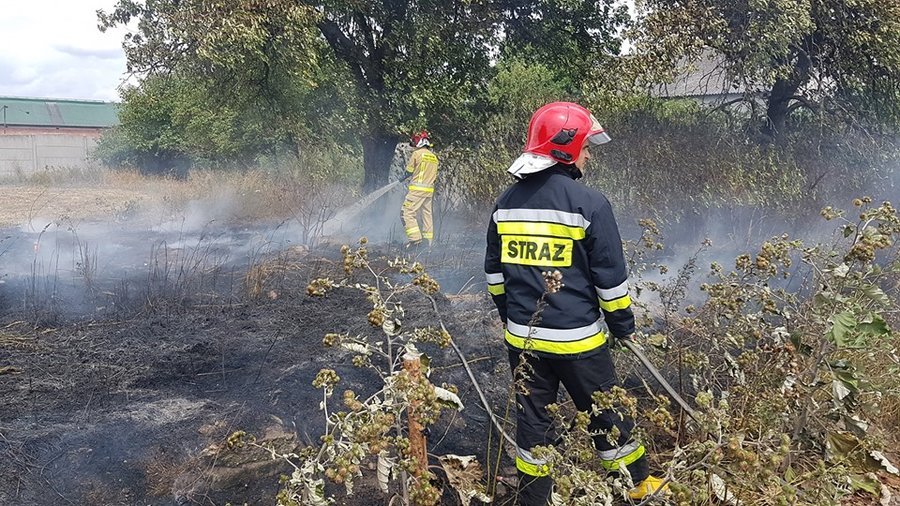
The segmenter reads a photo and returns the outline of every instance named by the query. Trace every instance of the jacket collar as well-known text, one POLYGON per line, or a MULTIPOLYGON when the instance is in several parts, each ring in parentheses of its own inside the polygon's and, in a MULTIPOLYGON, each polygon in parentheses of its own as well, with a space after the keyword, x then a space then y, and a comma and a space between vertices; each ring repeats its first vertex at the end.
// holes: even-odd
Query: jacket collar
POLYGON ((566 164, 558 163, 553 166, 543 171, 548 174, 559 174, 564 175, 574 180, 580 179, 583 175, 582 171, 573 164, 566 164))

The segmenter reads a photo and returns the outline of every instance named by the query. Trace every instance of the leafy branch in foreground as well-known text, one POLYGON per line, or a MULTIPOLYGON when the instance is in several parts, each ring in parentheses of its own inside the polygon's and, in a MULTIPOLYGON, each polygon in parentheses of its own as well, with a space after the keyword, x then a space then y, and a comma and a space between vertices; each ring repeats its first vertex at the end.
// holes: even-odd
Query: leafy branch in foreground
POLYGON ((900 265, 893 245, 900 230, 900 219, 890 203, 876 205, 867 197, 853 200, 859 216, 849 219, 845 212, 828 207, 821 212, 824 219, 840 222, 832 244, 809 244, 781 235, 763 243, 758 251, 738 254, 732 271, 713 261, 707 281, 699 286, 707 299, 701 304, 689 304, 680 309, 669 302, 684 303, 684 281, 676 278, 672 283, 643 283, 643 289, 659 294, 660 307, 650 303, 646 311, 655 317, 641 319, 642 332, 657 348, 657 359, 670 374, 687 379, 682 388, 692 393, 705 421, 693 435, 679 427, 677 434, 663 427, 647 427, 655 441, 674 438, 675 447, 669 467, 674 497, 681 504, 705 504, 716 502, 755 504, 833 504, 850 493, 881 494, 876 473, 897 472, 880 450, 893 444, 890 418, 900 407, 897 376, 898 365, 893 358, 897 342, 889 321, 894 318, 900 265), (696 438, 705 433, 716 435, 711 442, 696 438))
MULTIPOLYGON (((450 337, 443 325, 404 329, 406 313, 401 300, 421 293, 430 298, 441 289, 420 263, 398 258, 389 262, 386 271, 376 272, 368 258, 367 242, 364 237, 356 250, 345 245, 342 249, 345 279, 338 282, 325 278, 312 280, 307 291, 310 296, 325 297, 334 290, 350 289, 362 292, 373 308, 366 316, 369 324, 377 330, 375 335, 328 333, 323 338, 323 345, 351 352, 354 366, 370 370, 380 381, 377 390, 363 394, 350 390, 343 391, 341 410, 333 406, 334 393, 341 379, 333 369, 321 369, 312 384, 323 391, 319 409, 323 412, 325 429, 319 447, 305 447, 300 453, 282 454, 272 451, 272 457, 286 460, 294 468, 278 496, 278 504, 284 506, 333 504, 336 499, 326 491, 326 480, 343 485, 348 495, 353 493, 355 483, 369 463, 373 463, 379 488, 403 504, 432 505, 439 503, 442 491, 429 467, 424 429, 435 424, 445 409, 463 409, 462 404, 452 385, 436 386, 429 381, 429 360, 415 345, 425 342, 447 347, 450 337), (406 281, 397 283, 395 274, 405 275, 406 281)), ((473 457, 445 455, 439 461, 451 485, 465 505, 474 498, 489 502, 480 483, 481 467, 473 457)))
MULTIPOLYGON (((781 235, 763 243, 756 252, 737 255, 732 271, 714 262, 698 293, 689 293, 700 254, 710 245, 708 241, 667 281, 644 281, 636 275, 636 291, 645 293, 639 338, 654 345, 656 361, 670 378, 685 378, 674 384, 694 398, 699 420, 693 425, 685 425, 666 397, 656 395, 646 382, 647 395, 639 398, 621 389, 595 394, 593 410, 614 409, 641 421, 635 437, 652 446, 670 484, 671 500, 680 505, 712 504, 809 505, 836 504, 849 494, 883 495, 879 474, 900 474, 882 451, 894 444, 896 418, 900 405, 896 340, 889 321, 894 320, 900 263, 894 244, 900 231, 900 218, 889 202, 874 206, 870 197, 853 200, 860 213, 852 220, 833 208, 823 209, 823 218, 840 222, 833 244, 811 244, 781 235)), ((573 411, 567 402, 551 406, 560 436, 557 444, 535 449, 535 455, 546 460, 555 483, 554 498, 558 504, 612 504, 626 487, 628 481, 597 466, 591 438, 601 435, 589 429, 589 413, 573 411)), ((641 241, 627 245, 631 266, 665 275, 668 269, 647 259, 646 254, 663 250, 659 229, 648 219, 641 241)))

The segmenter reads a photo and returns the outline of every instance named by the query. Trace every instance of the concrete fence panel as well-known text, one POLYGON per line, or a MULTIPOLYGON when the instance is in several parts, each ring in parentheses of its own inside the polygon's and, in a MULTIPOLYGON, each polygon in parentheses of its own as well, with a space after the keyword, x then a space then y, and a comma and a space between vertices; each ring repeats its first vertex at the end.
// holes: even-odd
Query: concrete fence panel
POLYGON ((5 177, 27 176, 41 171, 48 168, 83 168, 89 166, 91 152, 96 145, 97 139, 89 136, 60 134, 49 135, 35 134, 24 134, 20 135, 0 135, 0 178, 5 177))

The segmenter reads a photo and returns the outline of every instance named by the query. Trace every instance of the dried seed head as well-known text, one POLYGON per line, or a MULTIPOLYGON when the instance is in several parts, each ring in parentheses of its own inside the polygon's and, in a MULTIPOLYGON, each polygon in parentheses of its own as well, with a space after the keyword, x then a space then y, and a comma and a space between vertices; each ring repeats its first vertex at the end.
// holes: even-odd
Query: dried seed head
POLYGON ((547 289, 547 293, 555 293, 559 292, 562 287, 565 286, 562 282, 563 277, 562 273, 558 270, 551 271, 553 272, 547 271, 543 272, 542 275, 547 289))

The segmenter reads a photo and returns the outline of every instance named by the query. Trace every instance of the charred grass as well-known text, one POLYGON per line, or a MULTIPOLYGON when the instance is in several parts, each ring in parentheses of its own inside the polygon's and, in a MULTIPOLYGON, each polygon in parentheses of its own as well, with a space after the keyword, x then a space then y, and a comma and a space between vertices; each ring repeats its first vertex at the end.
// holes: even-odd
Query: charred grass
MULTIPOLYGON (((239 428, 278 442, 285 448, 315 444, 322 420, 316 407, 321 399, 311 383, 320 367, 334 367, 346 381, 341 385, 364 393, 372 378, 320 343, 325 332, 356 334, 373 332, 366 319, 369 304, 359 292, 339 289, 320 299, 306 296, 305 286, 319 276, 341 276, 335 247, 319 251, 296 250, 261 256, 232 282, 219 284, 217 293, 192 294, 199 285, 187 283, 181 289, 159 290, 155 298, 136 297, 116 312, 84 315, 43 314, 38 318, 21 308, 8 308, 0 318, 0 366, 9 368, 10 374, 0 374, 0 453, 0 502, 7 504, 179 504, 270 503, 278 489, 278 475, 287 470, 263 453, 239 453, 224 446, 226 436, 239 428)), ((494 343, 495 325, 488 316, 486 297, 463 295, 439 298, 443 316, 498 399, 505 393, 504 353, 494 343)), ((470 408, 451 422, 458 429, 436 438, 434 451, 479 454, 488 424, 472 392, 462 387, 461 395, 470 408)), ((437 380, 466 385, 459 362, 444 350, 434 349, 437 380)), ((432 311, 429 300, 418 300, 410 293, 408 325, 425 324, 432 311)), ((364 492, 345 504, 371 504, 375 499, 364 492)), ((442 261, 456 278, 456 267, 445 256, 442 261)))

